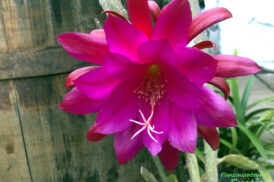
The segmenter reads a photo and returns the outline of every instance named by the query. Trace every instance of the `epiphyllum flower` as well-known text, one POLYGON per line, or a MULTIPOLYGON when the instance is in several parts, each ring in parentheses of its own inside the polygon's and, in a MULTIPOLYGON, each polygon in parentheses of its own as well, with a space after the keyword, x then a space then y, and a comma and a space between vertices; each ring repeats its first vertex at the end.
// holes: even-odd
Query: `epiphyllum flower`
POLYGON ((84 114, 98 112, 96 121, 89 130, 87 137, 89 141, 100 141, 105 135, 114 134, 114 147, 119 163, 124 163, 132 159, 144 145, 154 157, 157 153, 165 167, 170 170, 174 169, 179 159, 179 151, 194 153, 198 131, 214 149, 218 148, 219 140, 216 127, 231 127, 237 125, 233 111, 223 98, 205 86, 204 83, 208 82, 220 88, 228 96, 229 88, 222 77, 232 77, 252 74, 260 70, 257 64, 249 59, 241 57, 224 55, 210 56, 199 49, 216 46, 210 41, 202 42, 191 48, 185 47, 193 38, 205 29, 215 23, 231 17, 230 12, 223 8, 217 8, 201 13, 192 20, 189 4, 187 0, 174 0, 164 7, 161 11, 155 2, 144 0, 127 0, 128 9, 131 23, 122 18, 119 14, 109 11, 116 16, 109 15, 104 25, 104 30, 94 30, 90 34, 78 33, 69 33, 58 36, 58 40, 68 53, 81 60, 101 65, 85 67, 72 72, 68 77, 66 81, 67 88, 75 86, 70 92, 66 94, 59 107, 65 111, 77 114, 84 114), (152 25, 150 12, 155 22, 155 26, 152 25))

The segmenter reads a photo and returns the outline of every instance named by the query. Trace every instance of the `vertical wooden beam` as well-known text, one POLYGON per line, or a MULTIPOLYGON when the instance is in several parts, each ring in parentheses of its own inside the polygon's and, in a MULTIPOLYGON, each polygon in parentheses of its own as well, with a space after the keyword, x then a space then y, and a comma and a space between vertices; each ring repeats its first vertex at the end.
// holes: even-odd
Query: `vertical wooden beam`
POLYGON ((13 85, 13 81, 0 81, 0 117, 1 115, 0 124, 0 179, 4 181, 10 181, 31 182, 31 175, 29 170, 28 163, 25 151, 24 141, 22 136, 20 119, 17 106, 16 99, 15 90, 13 85))

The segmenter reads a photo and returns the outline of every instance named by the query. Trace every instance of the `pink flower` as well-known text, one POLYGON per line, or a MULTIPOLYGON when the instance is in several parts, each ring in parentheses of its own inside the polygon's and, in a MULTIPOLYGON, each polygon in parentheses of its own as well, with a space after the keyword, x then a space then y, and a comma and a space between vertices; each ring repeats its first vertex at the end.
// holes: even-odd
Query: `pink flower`
POLYGON ((66 79, 66 88, 75 87, 66 94, 60 106, 62 110, 76 114, 85 114, 98 112, 96 121, 88 132, 87 139, 91 141, 98 141, 106 135, 114 134, 114 146, 116 155, 120 164, 130 161, 144 145, 154 157, 157 153, 165 167, 170 170, 175 168, 179 159, 179 151, 194 153, 197 137, 199 132, 215 150, 219 145, 219 138, 216 127, 231 127, 237 124, 233 111, 223 98, 203 85, 208 82, 218 87, 228 96, 229 88, 222 77, 232 77, 252 74, 261 70, 256 63, 249 59, 241 57, 224 55, 210 56, 199 49, 216 46, 213 42, 207 41, 198 44, 193 47, 186 47, 191 40, 208 27, 218 22, 231 17, 230 12, 223 8, 217 8, 201 13, 192 20, 189 4, 187 0, 173 0, 161 10, 155 2, 144 0, 127 0, 128 9, 131 23, 127 21, 118 14, 111 11, 107 11, 117 16, 109 15, 104 25, 104 30, 94 30, 90 34, 80 33, 66 33, 57 37, 60 43, 69 54, 78 59, 101 65, 85 67, 72 72, 66 79), (151 13, 155 22, 154 28, 151 19, 151 13))

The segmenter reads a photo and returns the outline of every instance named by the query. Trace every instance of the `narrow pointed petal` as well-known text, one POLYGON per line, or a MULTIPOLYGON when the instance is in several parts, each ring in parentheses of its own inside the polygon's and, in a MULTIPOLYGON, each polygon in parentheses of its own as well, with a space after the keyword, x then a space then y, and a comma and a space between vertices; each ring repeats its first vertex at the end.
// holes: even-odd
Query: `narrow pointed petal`
POLYGON ((127 4, 129 16, 133 25, 136 29, 138 29, 143 32, 149 37, 151 36, 152 28, 152 23, 151 19, 147 0, 127 0, 127 4))
POLYGON ((228 127, 237 126, 236 118, 232 109, 226 102, 224 98, 220 96, 210 89, 206 87, 203 87, 203 94, 205 95, 205 99, 202 101, 204 102, 203 106, 199 109, 195 110, 195 116, 198 123, 198 124, 209 127, 213 128, 218 127, 228 127))
POLYGON ((99 67, 100 66, 89 66, 85 67, 77 69, 69 74, 66 79, 65 84, 67 89, 68 89, 74 86, 73 80, 77 79, 80 76, 99 67))
POLYGON ((155 1, 151 0, 148 1, 148 2, 150 13, 151 14, 154 21, 155 22, 156 22, 161 10, 159 6, 155 1))
POLYGON ((104 138, 106 135, 98 133, 95 132, 96 123, 94 123, 88 131, 87 135, 86 137, 88 141, 97 142, 104 138))
POLYGON ((172 115, 171 126, 169 134, 169 141, 171 145, 181 151, 190 153, 194 153, 194 150, 196 146, 197 134, 197 123, 194 116, 193 112, 192 112, 188 110, 184 110, 173 104, 172 107, 172 115))
POLYGON ((138 60, 137 57, 137 50, 139 46, 143 43, 148 40, 148 37, 142 32, 134 28, 132 25, 125 21, 111 15, 110 14, 105 22, 104 27, 104 28, 106 35, 106 37, 110 51, 110 52, 120 54, 125 56, 133 60, 138 60))
POLYGON ((171 171, 175 169, 179 162, 179 152, 176 148, 172 147, 168 141, 167 141, 163 144, 163 148, 159 154, 159 157, 163 165, 167 170, 171 171))
POLYGON ((108 13, 113 15, 117 17, 122 19, 123 20, 128 21, 124 16, 115 11, 110 10, 106 10, 101 13, 108 13))
POLYGON ((198 131, 206 141, 211 147, 213 150, 217 150, 219 147, 220 142, 219 140, 219 136, 218 132, 216 128, 211 128, 200 125, 198 125, 198 131))
POLYGON ((84 33, 73 32, 71 33, 67 33, 59 35, 57 38, 59 42, 68 53, 72 56, 80 60, 81 60, 96 64, 102 64, 104 63, 104 59, 108 51, 108 48, 106 40, 100 37, 84 33))
POLYGON ((185 76, 174 69, 168 69, 170 70, 165 69, 167 70, 165 75, 163 76, 166 80, 166 94, 169 99, 180 107, 187 110, 199 108, 203 103, 202 101, 203 97, 203 94, 198 86, 188 80, 185 76))
POLYGON ((131 139, 131 138, 137 130, 137 128, 136 126, 132 126, 130 127, 124 131, 117 133, 114 136, 114 145, 115 153, 117 157, 119 164, 122 164, 127 162, 137 155, 138 151, 143 147, 142 139, 141 135, 137 136, 133 139, 131 139))
POLYGON ((106 98, 111 94, 113 90, 120 82, 121 81, 116 78, 112 77, 104 70, 105 69, 101 67, 96 69, 95 69, 86 73, 82 75, 76 79, 74 81, 75 86, 82 92, 90 98, 92 99, 99 100, 105 98, 106 98))
POLYGON ((210 41, 203 41, 193 46, 194 47, 198 48, 198 49, 213 48, 214 52, 216 49, 216 44, 214 42, 210 41))
POLYGON ((229 77, 245 76, 253 74, 258 72, 262 70, 261 69, 257 63, 250 59, 244 57, 228 55, 217 55, 213 56, 217 61, 217 65, 216 76, 220 77, 231 78, 229 77))
POLYGON ((104 29, 95 29, 91 31, 90 34, 91 35, 99 37, 105 39, 106 38, 105 34, 104 29))
POLYGON ((213 85, 221 90, 224 94, 226 100, 227 100, 230 93, 230 88, 226 81, 223 78, 219 77, 214 77, 213 79, 208 82, 208 83, 213 85))
POLYGON ((189 29, 188 38, 188 42, 189 42, 198 35, 209 27, 217 23, 232 17, 232 14, 226 9, 222 7, 218 7, 216 8, 210 9, 203 12, 194 17, 191 25, 189 29))
POLYGON ((191 16, 190 6, 187 0, 173 0, 161 10, 160 14, 155 25, 152 36, 152 40, 168 39, 173 47, 177 48, 178 49, 186 46, 187 42, 188 31, 192 20, 192 14, 191 16))
MULTIPOLYGON (((169 103, 167 99, 164 99, 159 102, 159 105, 155 106, 155 110, 152 122, 151 121, 151 126, 155 126, 154 130, 158 132, 164 132, 161 134, 156 134, 152 132, 151 133, 153 137, 158 141, 156 142, 150 138, 146 130, 143 133, 143 142, 146 147, 153 156, 156 156, 162 149, 162 145, 166 140, 168 136, 170 126, 168 121, 170 120, 169 105, 169 103)), ((149 115, 149 114, 150 113, 146 114, 149 115)))
POLYGON ((167 39, 163 39, 165 40, 156 40, 148 41, 141 45, 138 50, 138 55, 140 62, 145 63, 153 63, 157 62, 157 63, 162 65, 163 66, 169 66, 176 67, 178 62, 177 57, 170 44, 167 39))
POLYGON ((217 62, 213 57, 203 52, 196 48, 182 48, 178 54, 179 62, 179 70, 192 82, 199 86, 200 86, 209 81, 214 77, 216 72, 217 62))
POLYGON ((70 113, 82 115, 91 113, 98 112, 105 102, 104 100, 93 100, 89 98, 85 95, 80 92, 77 88, 74 88, 64 96, 64 98, 59 106, 59 108, 65 111, 70 113))
POLYGON ((106 56, 106 60, 104 66, 107 72, 111 75, 118 78, 125 80, 130 79, 135 79, 133 80, 140 79, 137 77, 143 77, 145 74, 147 70, 147 67, 146 67, 141 64, 134 62, 126 57, 119 54, 114 54, 110 53, 106 56), (125 76, 126 74, 126 78, 125 76))
POLYGON ((133 88, 136 88, 134 84, 132 87, 131 83, 126 82, 128 83, 122 83, 115 89, 110 97, 107 101, 108 104, 106 104, 102 107, 97 116, 96 121, 97 125, 96 128, 96 132, 104 134, 111 134, 120 132, 126 129, 132 125, 132 122, 129 121, 129 119, 136 119, 138 110, 137 105, 137 98, 133 91, 133 88))

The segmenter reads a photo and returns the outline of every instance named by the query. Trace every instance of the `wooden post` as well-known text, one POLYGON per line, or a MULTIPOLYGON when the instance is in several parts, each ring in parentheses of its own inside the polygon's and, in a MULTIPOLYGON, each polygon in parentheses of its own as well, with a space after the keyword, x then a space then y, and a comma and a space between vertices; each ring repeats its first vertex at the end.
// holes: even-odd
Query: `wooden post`
POLYGON ((86 133, 94 121, 95 115, 81 116, 66 113, 58 109, 58 105, 66 92, 64 83, 67 73, 86 64, 71 57, 58 44, 55 37, 61 33, 78 31, 87 33, 99 26, 98 22, 102 23, 105 17, 101 15, 101 10, 98 1, 91 0, 1 0, 0 5, 1 12, 0 20, 0 119, 0 181, 15 182, 49 182, 70 181, 114 182, 143 181, 139 172, 142 165, 151 170, 153 164, 146 151, 142 151, 136 158, 127 164, 119 166, 113 150, 113 140, 111 136, 98 143, 91 143, 86 140, 86 133))

